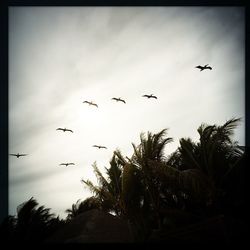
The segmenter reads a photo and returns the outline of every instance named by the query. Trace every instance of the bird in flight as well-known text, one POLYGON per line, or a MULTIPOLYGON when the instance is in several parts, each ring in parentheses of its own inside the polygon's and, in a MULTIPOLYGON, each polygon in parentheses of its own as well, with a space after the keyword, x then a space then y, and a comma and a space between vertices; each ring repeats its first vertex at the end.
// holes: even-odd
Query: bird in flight
POLYGON ((118 101, 122 102, 126 104, 125 100, 124 100, 119 97, 120 98, 113 98, 110 100, 114 100, 118 102, 118 101))
POLYGON ((86 103, 90 105, 98 107, 98 105, 94 103, 91 101, 92 102, 86 101, 82 102, 85 103, 86 103))
POLYGON ((213 70, 212 69, 212 67, 211 66, 207 66, 209 65, 207 64, 203 66, 199 65, 194 68, 196 68, 200 69, 200 71, 207 69, 213 70))
POLYGON ((73 133, 73 131, 69 129, 63 128, 58 128, 55 130, 62 130, 64 132, 68 131, 73 133))
POLYGON ((62 163, 59 165, 65 165, 67 167, 69 165, 76 165, 73 163, 62 163))
POLYGON ((144 95, 141 97, 147 97, 148 99, 153 98, 157 99, 157 97, 152 94, 150 95, 144 95))
POLYGON ((92 146, 95 147, 96 147, 100 149, 102 148, 106 149, 108 148, 104 146, 94 145, 92 146))
POLYGON ((21 156, 26 156, 28 154, 22 154, 16 153, 18 154, 11 154, 9 155, 16 156, 18 158, 21 156))

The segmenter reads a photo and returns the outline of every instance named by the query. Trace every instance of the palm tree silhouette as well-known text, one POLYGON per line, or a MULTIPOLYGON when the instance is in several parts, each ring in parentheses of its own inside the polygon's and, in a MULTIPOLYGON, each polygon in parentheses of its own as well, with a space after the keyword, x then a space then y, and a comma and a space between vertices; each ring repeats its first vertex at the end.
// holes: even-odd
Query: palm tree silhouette
MULTIPOLYGON (((237 192, 229 186, 231 181, 240 184, 239 180, 242 178, 242 171, 244 159, 244 155, 242 149, 234 142, 230 139, 240 119, 231 119, 221 126, 203 124, 197 129, 200 136, 199 142, 195 143, 189 138, 180 138, 180 147, 167 158, 164 154, 164 147, 173 140, 170 138, 166 137, 167 128, 155 134, 148 132, 147 135, 141 132, 139 145, 132 144, 134 149, 133 155, 129 158, 123 156, 119 150, 116 150, 110 162, 110 167, 106 169, 107 178, 105 178, 98 168, 95 162, 93 165, 94 171, 98 181, 98 185, 95 185, 90 181, 81 180, 93 192, 100 202, 101 208, 107 211, 113 211, 118 216, 129 220, 138 240, 145 240, 153 229, 163 230, 165 227, 170 228, 177 226, 185 225, 185 223, 194 223, 209 216, 211 210, 206 210, 212 206, 217 207, 222 203, 221 198, 225 204, 230 205, 236 200, 242 202, 242 197, 239 190, 243 189, 238 187, 237 192), (226 196, 226 203, 224 201, 226 196)), ((214 210, 218 215, 220 210, 214 210)), ((221 211, 226 211, 224 206, 221 211)))
POLYGON ((159 190, 160 184, 156 177, 155 172, 156 167, 155 163, 159 163, 163 162, 165 158, 164 155, 164 147, 174 139, 165 136, 168 129, 164 129, 158 133, 154 134, 148 132, 146 137, 144 133, 141 133, 140 138, 140 143, 138 147, 133 143, 134 152, 131 158, 131 162, 136 168, 140 170, 141 174, 141 185, 143 186, 143 190, 145 190, 144 197, 144 203, 149 203, 144 205, 148 207, 148 213, 151 213, 155 215, 155 220, 157 220, 157 227, 161 227, 160 216, 159 212, 160 204, 160 194, 159 190), (153 210, 150 212, 151 208, 153 210))
POLYGON ((71 220, 76 217, 80 214, 84 212, 88 211, 92 209, 100 209, 100 204, 99 200, 95 197, 92 196, 87 198, 83 201, 82 201, 79 199, 74 205, 73 203, 71 209, 67 209, 66 212, 67 213, 68 213, 66 220, 71 220))
POLYGON ((17 221, 16 225, 17 241, 43 241, 51 232, 52 227, 49 226, 53 225, 53 229, 56 229, 55 222, 60 222, 59 218, 55 219, 54 214, 49 213, 50 209, 46 208, 43 206, 38 207, 38 203, 33 197, 17 207, 17 221))
MULTIPOLYGON (((89 180, 81 180, 90 190, 100 201, 101 205, 101 209, 104 211, 115 211, 115 205, 120 196, 116 196, 117 193, 115 193, 114 187, 110 182, 110 181, 105 178, 98 168, 95 162, 92 166, 97 179, 99 185, 95 185, 89 180)), ((118 210, 116 211, 118 216, 119 214, 118 210)))
POLYGON ((164 138, 166 131, 166 129, 156 134, 148 133, 147 138, 142 133, 140 137, 141 143, 137 148, 133 143, 134 153, 131 159, 125 159, 119 150, 115 151, 110 163, 110 168, 105 170, 109 179, 105 179, 95 163, 93 166, 99 185, 96 186, 90 181, 81 180, 100 200, 103 206, 106 210, 115 212, 117 216, 128 217, 136 223, 140 220, 140 223, 145 224, 143 216, 151 210, 153 206, 153 212, 157 213, 159 204, 158 201, 159 197, 158 190, 156 190, 156 185, 154 177, 149 165, 150 160, 159 162, 164 159, 163 151, 166 144, 172 141, 172 138, 164 138))
MULTIPOLYGON (((203 197, 208 205, 214 206, 218 205, 219 200, 220 200, 225 192, 224 186, 231 172, 238 168, 244 155, 242 150, 238 147, 237 143, 232 141, 231 137, 240 120, 240 119, 231 118, 222 126, 202 124, 197 130, 200 136, 199 142, 195 143, 189 138, 185 139, 180 139, 180 146, 175 153, 171 155, 168 160, 168 164, 183 171, 196 173, 196 176, 193 176, 192 180, 203 180, 203 187, 206 192, 200 192, 200 185, 193 189, 193 195, 199 194, 200 198, 203 197)), ((191 187, 190 183, 189 187, 191 187)))

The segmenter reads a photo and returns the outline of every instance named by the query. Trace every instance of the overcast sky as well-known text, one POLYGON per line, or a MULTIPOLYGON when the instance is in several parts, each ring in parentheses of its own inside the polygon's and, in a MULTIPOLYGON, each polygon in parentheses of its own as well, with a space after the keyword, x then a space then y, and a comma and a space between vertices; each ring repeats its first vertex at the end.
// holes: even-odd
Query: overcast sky
POLYGON ((25 153, 29 155, 19 159, 9 155, 9 214, 16 215, 16 207, 33 196, 42 205, 61 217, 66 217, 65 210, 79 199, 84 199, 92 194, 80 183, 82 178, 96 181, 91 166, 95 160, 100 168, 109 167, 109 162, 115 149, 120 149, 125 156, 132 156, 132 142, 138 144, 140 133, 150 131, 154 133, 168 127, 168 136, 175 140, 166 146, 166 155, 176 150, 182 137, 191 137, 195 142, 199 139, 197 128, 203 123, 221 125, 233 117, 242 117, 242 122, 236 131, 235 138, 241 145, 245 145, 245 56, 244 9, 237 7, 9 7, 9 153, 25 153), (213 70, 198 71, 195 66, 210 64, 213 70), (144 99, 142 94, 155 94, 159 99, 144 99), (72 129, 75 133, 57 131, 58 126, 72 129), (98 104, 98 108, 81 103, 86 100, 92 101, 98 104), (123 97, 127 104, 111 100, 112 97, 123 97), (58 166, 63 162, 75 162, 75 166, 58 166), (106 145, 107 150, 94 148, 94 144, 106 145))

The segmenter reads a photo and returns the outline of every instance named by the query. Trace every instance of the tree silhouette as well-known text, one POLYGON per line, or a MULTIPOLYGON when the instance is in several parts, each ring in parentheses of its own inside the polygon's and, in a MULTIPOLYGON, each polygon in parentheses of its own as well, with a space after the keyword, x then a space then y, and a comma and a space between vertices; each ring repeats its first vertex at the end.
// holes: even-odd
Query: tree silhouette
POLYGON ((93 209, 98 209, 100 208, 100 204, 98 200, 94 197, 92 197, 94 196, 86 198, 84 201, 76 200, 78 201, 74 204, 72 204, 72 208, 71 209, 67 209, 66 211, 68 214, 66 219, 67 221, 71 220, 76 217, 80 214, 90 210, 93 209))
POLYGON ((244 185, 245 155, 244 151, 232 138, 233 132, 241 120, 233 118, 225 122, 222 126, 202 124, 198 127, 199 139, 196 143, 190 138, 181 138, 179 147, 170 156, 165 156, 164 150, 168 143, 172 142, 172 138, 167 137, 167 128, 157 133, 141 133, 139 146, 132 143, 133 149, 132 157, 124 157, 120 150, 115 150, 107 168, 105 167, 105 177, 94 162, 92 166, 98 182, 97 186, 91 180, 80 180, 94 195, 82 201, 78 200, 71 208, 66 210, 68 214, 65 221, 50 213, 50 209, 38 205, 38 203, 33 197, 17 207, 17 216, 7 216, 0 226, 3 241, 11 241, 26 242, 31 241, 42 242, 55 231, 72 220, 77 219, 78 215, 92 209, 97 209, 114 214, 118 217, 128 222, 134 235, 135 241, 147 241, 156 232, 166 232, 204 221, 209 218, 219 215, 225 215, 228 235, 232 238, 236 235, 240 236, 243 231, 238 227, 243 227, 244 223, 245 209, 244 185))
POLYGON ((136 175, 140 178, 140 184, 142 191, 143 189, 141 203, 143 204, 142 209, 144 212, 144 218, 147 218, 147 222, 143 222, 147 224, 150 223, 152 228, 161 228, 160 209, 160 187, 161 185, 158 178, 156 178, 155 172, 158 165, 155 163, 161 163, 165 161, 164 150, 165 146, 173 140, 172 138, 166 137, 167 129, 164 129, 158 133, 154 134, 148 132, 146 137, 144 133, 141 133, 140 138, 140 144, 137 146, 133 143, 134 152, 131 158, 132 165, 141 173, 136 175), (157 222, 156 224, 153 222, 157 222))
POLYGON ((97 200, 99 200, 101 207, 102 211, 113 212, 117 215, 120 216, 124 213, 122 206, 121 195, 122 190, 121 183, 121 164, 118 160, 115 153, 110 162, 110 167, 109 169, 105 168, 108 176, 107 180, 100 171, 97 166, 96 162, 92 165, 95 174, 98 181, 98 186, 96 186, 89 180, 82 180, 82 181, 90 190, 90 191, 94 193, 97 200))
POLYGON ((96 162, 93 166, 98 181, 98 185, 94 185, 90 180, 86 181, 82 180, 95 195, 100 202, 102 208, 104 208, 108 211, 114 211, 116 215, 127 219, 132 225, 141 240, 145 239, 154 230, 161 230, 175 226, 179 226, 198 221, 214 215, 224 213, 226 204, 229 205, 233 203, 238 193, 229 182, 233 181, 240 187, 240 177, 242 180, 242 170, 244 166, 244 155, 238 144, 231 139, 233 132, 240 120, 232 118, 222 126, 202 124, 198 129, 200 137, 198 143, 194 142, 189 138, 180 138, 180 145, 176 151, 167 157, 164 154, 164 147, 173 140, 170 138, 166 137, 167 130, 165 129, 155 134, 149 133, 140 135, 140 144, 137 146, 132 143, 134 151, 131 157, 123 157, 119 150, 115 151, 110 163, 110 168, 106 170, 107 178, 104 177, 97 167, 96 162))
MULTIPOLYGON (((221 199, 226 193, 226 184, 231 172, 236 170, 242 162, 243 152, 238 146, 237 142, 232 141, 231 137, 235 128, 241 119, 235 119, 233 118, 228 121, 222 126, 202 124, 197 130, 200 136, 199 141, 195 144, 190 138, 184 139, 185 138, 180 139, 180 147, 172 154, 168 160, 168 164, 180 170, 191 170, 196 173, 196 179, 202 179, 204 184, 206 184, 206 192, 202 193, 203 202, 206 202, 206 205, 219 209, 221 199)), ((200 189, 196 189, 196 194, 199 193, 200 189)))
MULTIPOLYGON (((151 168, 152 164, 149 165, 149 161, 153 161, 160 162, 164 159, 164 155, 163 151, 166 144, 172 141, 172 138, 164 138, 166 132, 166 128, 157 134, 148 133, 146 138, 143 132, 140 136, 141 142, 138 147, 133 144, 134 152, 131 158, 127 160, 124 158, 119 150, 115 151, 110 163, 110 168, 106 169, 108 178, 104 178, 95 163, 93 167, 98 180, 99 186, 95 186, 91 181, 82 180, 89 188, 100 200, 104 207, 110 211, 114 211, 116 215, 126 217, 133 223, 146 230, 148 220, 155 221, 155 217, 159 216, 159 193, 157 180, 155 179, 151 168)), ((160 225, 160 219, 156 218, 156 219, 160 225)))
POLYGON ((28 242, 32 241, 37 242, 43 242, 44 239, 65 223, 57 217, 50 213, 50 209, 46 208, 43 206, 38 207, 38 203, 33 197, 25 202, 21 204, 17 208, 17 213, 16 217, 14 216, 8 216, 2 224, 1 227, 6 229, 7 226, 8 230, 8 236, 3 240, 11 242, 13 241, 22 242, 28 242))
POLYGON ((18 237, 18 240, 27 241, 40 241, 44 239, 49 233, 49 228, 51 221, 54 217, 54 214, 49 213, 50 209, 46 208, 43 206, 38 207, 38 202, 32 197, 31 199, 24 203, 18 206, 17 211, 17 220, 16 229, 18 237))

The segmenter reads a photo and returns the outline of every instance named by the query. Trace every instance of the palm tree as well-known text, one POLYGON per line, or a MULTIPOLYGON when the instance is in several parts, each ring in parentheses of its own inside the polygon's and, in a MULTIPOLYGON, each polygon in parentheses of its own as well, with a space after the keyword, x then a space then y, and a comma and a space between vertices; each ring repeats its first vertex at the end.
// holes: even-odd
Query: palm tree
POLYGON ((141 184, 145 191, 143 199, 143 202, 148 209, 153 210, 152 212, 156 217, 158 223, 157 227, 161 227, 160 214, 159 215, 160 199, 160 193, 159 191, 160 185, 159 181, 154 173, 157 167, 157 163, 161 163, 165 161, 164 150, 165 146, 174 140, 171 138, 165 137, 167 130, 168 129, 164 129, 158 133, 153 134, 148 131, 147 138, 144 133, 141 133, 140 138, 140 142, 139 147, 132 143, 134 150, 133 155, 131 159, 131 163, 140 171, 141 175, 141 184))
POLYGON ((50 232, 50 227, 51 223, 54 218, 54 214, 49 213, 50 209, 46 208, 43 206, 38 207, 38 203, 32 196, 32 198, 18 206, 17 209, 17 219, 16 228, 17 236, 17 240, 24 241, 31 241, 29 240, 37 241, 41 241, 46 237, 47 237, 50 232))
POLYGON ((197 129, 200 135, 200 139, 198 143, 193 142, 190 138, 180 138, 180 147, 172 154, 166 158, 164 154, 164 148, 173 139, 166 137, 167 128, 155 134, 148 132, 147 137, 143 132, 140 136, 140 144, 137 146, 133 144, 134 151, 131 158, 123 157, 119 150, 115 151, 110 163, 110 169, 106 168, 107 178, 102 175, 95 163, 93 167, 98 181, 98 185, 94 185, 90 180, 82 181, 95 195, 100 202, 102 209, 115 212, 116 215, 126 218, 133 226, 137 234, 141 232, 142 239, 145 239, 152 229, 162 229, 163 226, 172 226, 165 222, 172 218, 190 218, 186 221, 192 222, 201 219, 206 207, 212 204, 216 204, 223 193, 230 177, 236 174, 243 161, 242 153, 237 144, 231 140, 231 136, 240 119, 231 119, 222 126, 212 126, 203 124, 197 129))
POLYGON ((166 138, 165 136, 167 129, 165 129, 156 134, 148 133, 146 137, 142 132, 140 136, 141 142, 139 146, 133 144, 134 152, 131 158, 123 157, 120 151, 116 150, 110 162, 110 169, 106 168, 107 178, 105 178, 99 170, 95 162, 93 165, 94 171, 96 175, 99 185, 96 186, 90 181, 81 180, 98 198, 106 211, 113 211, 118 216, 127 218, 132 223, 136 225, 146 232, 149 223, 154 223, 156 217, 160 226, 160 221, 159 208, 160 204, 159 189, 159 183, 154 174, 154 163, 159 163, 164 161, 164 149, 167 143, 171 142, 173 138, 166 138))
POLYGON ((100 204, 98 200, 94 197, 92 197, 94 196, 86 198, 84 201, 81 202, 79 198, 75 204, 72 204, 72 208, 71 209, 67 209, 66 211, 68 214, 66 219, 67 221, 71 220, 76 217, 80 214, 89 210, 94 209, 98 209, 100 208, 100 204))
POLYGON ((110 168, 105 168, 107 174, 107 178, 105 178, 98 168, 96 162, 92 165, 95 174, 98 181, 98 186, 94 185, 90 180, 81 180, 90 190, 94 194, 96 198, 101 204, 101 210, 109 212, 114 212, 117 216, 121 216, 125 213, 122 200, 122 185, 121 187, 122 181, 122 166, 125 160, 122 156, 119 150, 116 150, 110 162, 110 168))
MULTIPOLYGON (((196 175, 195 179, 202 179, 206 183, 207 189, 206 187, 207 192, 203 196, 207 205, 212 206, 216 206, 219 204, 219 200, 225 195, 225 184, 231 172, 235 170, 239 165, 243 156, 243 153, 238 146, 236 142, 232 141, 231 137, 240 120, 234 118, 229 120, 222 126, 202 124, 197 130, 200 136, 199 142, 195 143, 190 138, 184 139, 185 138, 180 139, 180 147, 169 158, 167 162, 169 165, 183 171, 195 171, 196 175)), ((193 194, 197 193, 200 191, 197 189, 193 194)))
POLYGON ((66 212, 67 214, 68 212, 67 218, 65 219, 69 220, 75 217, 79 214, 79 205, 80 199, 74 204, 72 204, 72 208, 71 209, 67 209, 66 212))
POLYGON ((98 181, 98 185, 94 185, 90 180, 81 180, 90 190, 100 202, 102 210, 108 212, 113 212, 117 216, 126 220, 127 220, 133 230, 138 234, 138 227, 144 229, 146 225, 142 226, 144 222, 143 218, 144 214, 140 213, 142 196, 142 188, 140 182, 140 173, 136 167, 128 161, 130 161, 129 157, 125 159, 119 150, 115 150, 112 158, 110 161, 110 168, 105 168, 106 170, 107 177, 105 178, 98 168, 95 162, 93 165, 94 171, 98 181))

